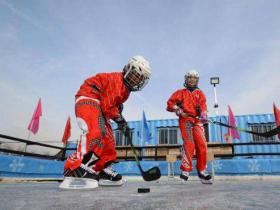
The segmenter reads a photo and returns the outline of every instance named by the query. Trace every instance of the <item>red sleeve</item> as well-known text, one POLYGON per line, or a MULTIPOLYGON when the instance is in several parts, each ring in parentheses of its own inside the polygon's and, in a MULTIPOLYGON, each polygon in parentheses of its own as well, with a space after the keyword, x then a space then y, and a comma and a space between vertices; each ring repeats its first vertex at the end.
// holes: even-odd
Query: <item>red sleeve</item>
POLYGON ((110 74, 106 74, 104 80, 103 84, 103 88, 101 92, 101 107, 106 117, 106 118, 113 119, 117 118, 121 115, 120 114, 119 106, 125 102, 129 96, 129 92, 126 87, 123 81, 123 77, 122 73, 108 73, 110 74))
POLYGON ((86 80, 85 83, 90 87, 91 87, 93 92, 100 92, 101 89, 102 91, 102 84, 103 86, 102 77, 103 77, 102 74, 96 74, 96 75, 86 80))
POLYGON ((116 86, 118 83, 119 82, 117 76, 112 73, 103 73, 99 74, 101 81, 103 81, 103 85, 101 93, 101 100, 100 98, 102 110, 106 116, 107 118, 112 119, 116 118, 119 116, 119 112, 117 107, 115 106, 116 102, 115 95, 118 88, 116 86))
POLYGON ((110 108, 106 111, 107 115, 107 117, 111 119, 115 119, 119 117, 120 115, 120 113, 118 107, 112 107, 110 108))
POLYGON ((182 94, 181 90, 178 90, 174 92, 168 100, 167 102, 167 106, 166 110, 170 112, 173 112, 174 110, 174 105, 176 105, 183 100, 182 95, 182 94))
POLYGON ((76 94, 76 97, 83 96, 91 97, 93 98, 100 99, 100 90, 102 90, 103 86, 102 78, 101 78, 100 74, 98 74, 96 75, 86 79, 82 85, 81 84, 80 88, 76 94))
POLYGON ((198 103, 200 107, 201 111, 206 113, 207 111, 207 107, 205 94, 201 91, 200 91, 198 103))

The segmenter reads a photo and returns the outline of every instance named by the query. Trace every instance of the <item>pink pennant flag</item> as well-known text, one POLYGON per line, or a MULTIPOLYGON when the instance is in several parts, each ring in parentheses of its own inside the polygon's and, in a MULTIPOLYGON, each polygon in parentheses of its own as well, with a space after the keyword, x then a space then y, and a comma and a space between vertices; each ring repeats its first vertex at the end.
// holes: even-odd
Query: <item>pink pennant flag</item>
MULTIPOLYGON (((280 126, 280 111, 276 106, 274 102, 273 104, 273 108, 275 120, 276 126, 280 126)), ((278 138, 280 139, 280 134, 278 134, 278 138)))
MULTIPOLYGON (((233 113, 229 105, 228 108, 228 121, 230 126, 237 127, 236 125, 236 121, 233 113)), ((240 137, 238 131, 236 129, 228 128, 228 135, 234 139, 240 139, 240 137)))
POLYGON ((67 144, 69 137, 70 139, 71 133, 71 123, 70 116, 69 116, 66 123, 63 136, 62 141, 65 145, 67 144))
POLYGON ((42 111, 41 98, 40 98, 37 105, 36 109, 35 109, 31 120, 28 126, 28 130, 32 132, 34 135, 38 132, 39 126, 39 120, 42 115, 42 111))

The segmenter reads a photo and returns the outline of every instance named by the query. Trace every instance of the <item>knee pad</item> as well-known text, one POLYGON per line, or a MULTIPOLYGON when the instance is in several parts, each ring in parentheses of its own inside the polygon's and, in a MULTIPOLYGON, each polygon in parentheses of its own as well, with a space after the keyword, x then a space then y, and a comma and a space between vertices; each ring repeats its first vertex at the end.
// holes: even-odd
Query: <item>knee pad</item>
POLYGON ((76 121, 77 119, 77 123, 80 129, 82 130, 83 134, 87 133, 88 131, 88 127, 86 121, 84 119, 77 117, 76 121))

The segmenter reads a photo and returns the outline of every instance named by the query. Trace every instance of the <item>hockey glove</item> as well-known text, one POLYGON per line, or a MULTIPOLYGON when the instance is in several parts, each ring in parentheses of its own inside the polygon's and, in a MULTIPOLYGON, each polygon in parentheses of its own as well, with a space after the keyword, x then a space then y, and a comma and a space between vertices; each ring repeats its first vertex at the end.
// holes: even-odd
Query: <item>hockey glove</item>
POLYGON ((122 131, 126 134, 129 133, 130 128, 128 126, 126 121, 121 114, 119 117, 114 119, 114 120, 117 124, 118 125, 118 129, 122 131))
POLYGON ((183 112, 184 111, 180 108, 175 111, 175 112, 177 116, 180 116, 183 112))
POLYGON ((183 108, 182 110, 179 106, 175 105, 174 104, 173 110, 174 108, 174 112, 175 112, 177 116, 180 116, 183 112, 183 108))
POLYGON ((200 116, 200 119, 201 123, 206 124, 208 121, 207 114, 204 112, 202 112, 200 116))
POLYGON ((120 104, 118 107, 119 113, 122 114, 123 108, 123 104, 120 104))

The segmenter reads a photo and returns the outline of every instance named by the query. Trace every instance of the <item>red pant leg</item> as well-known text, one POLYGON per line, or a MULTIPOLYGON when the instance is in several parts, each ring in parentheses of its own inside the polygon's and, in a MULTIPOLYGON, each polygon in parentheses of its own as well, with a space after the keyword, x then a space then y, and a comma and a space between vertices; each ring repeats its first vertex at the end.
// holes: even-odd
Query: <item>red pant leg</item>
POLYGON ((104 169, 108 164, 116 161, 117 155, 115 148, 115 141, 113 136, 113 132, 111 126, 109 122, 107 122, 106 125, 106 135, 102 138, 102 142, 104 142, 104 145, 102 155, 101 153, 100 158, 96 163, 94 167, 94 168, 96 171, 100 171, 104 169))
MULTIPOLYGON (((95 101, 88 99, 83 99, 76 103, 75 109, 76 113, 77 121, 78 125, 82 131, 80 146, 80 151, 77 152, 69 157, 66 162, 65 168, 71 168, 72 170, 76 168, 78 164, 84 156, 89 153, 93 153, 96 161, 102 160, 103 151, 107 146, 106 135, 110 135, 110 131, 108 132, 106 128, 106 123, 101 111, 99 104, 95 101)), ((100 169, 101 170, 104 168, 100 169)))
POLYGON ((197 166, 196 166, 198 171, 202 171, 206 169, 207 159, 207 144, 205 136, 204 129, 202 125, 195 125, 193 128, 193 135, 195 146, 196 153, 197 159, 197 166))
POLYGON ((180 127, 181 134, 183 139, 183 145, 181 153, 182 157, 182 160, 180 168, 183 171, 188 171, 188 172, 192 171, 193 166, 192 164, 192 160, 194 153, 194 142, 192 132, 192 124, 191 122, 187 122, 185 123, 180 123, 179 127, 180 127))

